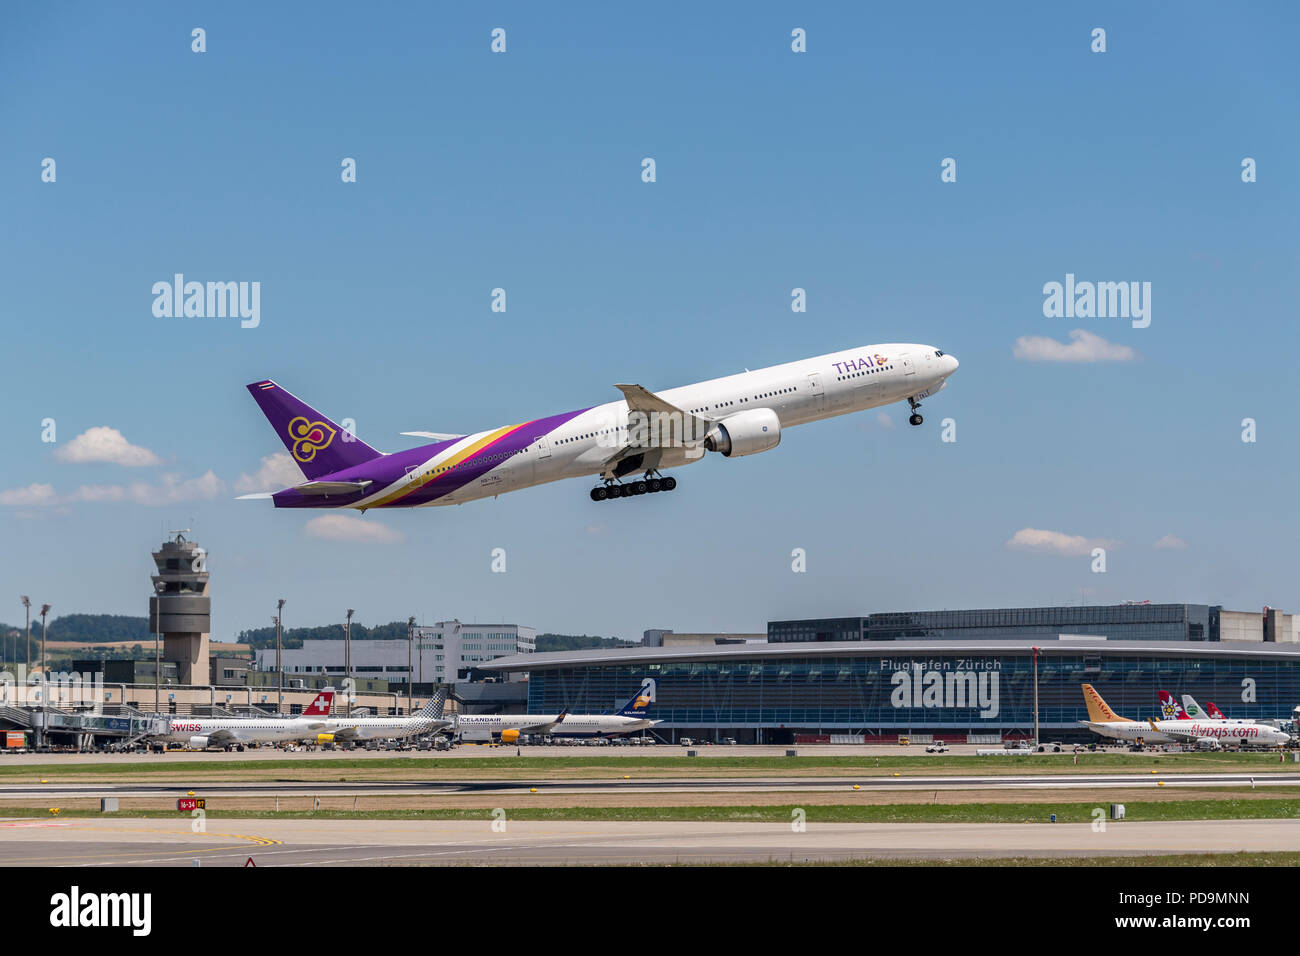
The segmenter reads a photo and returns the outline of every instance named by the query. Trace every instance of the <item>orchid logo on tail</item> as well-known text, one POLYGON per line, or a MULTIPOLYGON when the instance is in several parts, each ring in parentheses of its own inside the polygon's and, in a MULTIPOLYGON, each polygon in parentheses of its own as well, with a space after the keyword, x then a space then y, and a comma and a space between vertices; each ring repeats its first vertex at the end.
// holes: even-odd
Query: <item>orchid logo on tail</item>
POLYGON ((309 462, 313 460, 317 452, 329 447, 336 434, 336 429, 321 421, 309 421, 306 417, 298 416, 290 421, 287 428, 288 435, 293 441, 292 451, 294 458, 301 462, 309 462))

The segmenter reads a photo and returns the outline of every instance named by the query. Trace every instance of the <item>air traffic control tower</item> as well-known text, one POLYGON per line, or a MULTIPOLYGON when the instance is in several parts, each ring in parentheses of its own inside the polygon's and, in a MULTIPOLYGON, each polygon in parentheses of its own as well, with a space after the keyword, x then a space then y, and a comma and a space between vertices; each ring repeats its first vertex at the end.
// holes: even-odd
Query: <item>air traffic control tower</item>
POLYGON ((161 633, 163 644, 162 656, 165 661, 176 662, 180 684, 205 685, 209 683, 209 651, 210 618, 209 575, 206 566, 206 551, 185 538, 187 531, 173 532, 176 537, 163 543, 160 550, 152 554, 158 570, 152 577, 155 592, 149 602, 149 622, 151 633, 161 633))

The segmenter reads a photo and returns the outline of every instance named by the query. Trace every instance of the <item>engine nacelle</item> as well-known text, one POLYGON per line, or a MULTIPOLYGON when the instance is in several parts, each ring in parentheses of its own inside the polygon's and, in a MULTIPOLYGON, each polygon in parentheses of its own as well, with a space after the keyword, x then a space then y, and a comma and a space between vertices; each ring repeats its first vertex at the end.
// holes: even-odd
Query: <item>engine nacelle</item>
POLYGON ((316 736, 316 744, 323 744, 334 742, 335 735, 331 733, 321 733, 316 736))
POLYGON ((501 742, 508 744, 513 744, 517 742, 520 736, 520 731, 517 729, 503 729, 500 734, 501 742))
POLYGON ((704 444, 706 450, 720 453, 727 457, 741 457, 769 450, 779 444, 781 436, 780 420, 775 411, 764 408, 755 408, 732 415, 713 425, 706 434, 704 444))
POLYGON ((206 749, 209 745, 209 736, 191 736, 188 741, 188 746, 193 749, 206 749))

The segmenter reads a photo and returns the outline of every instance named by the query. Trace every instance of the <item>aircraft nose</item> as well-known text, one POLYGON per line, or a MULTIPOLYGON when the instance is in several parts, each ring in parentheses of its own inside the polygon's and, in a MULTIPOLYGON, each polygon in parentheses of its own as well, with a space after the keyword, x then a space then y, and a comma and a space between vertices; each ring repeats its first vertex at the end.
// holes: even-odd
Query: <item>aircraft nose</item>
POLYGON ((951 374, 956 371, 959 366, 959 363, 955 356, 946 353, 944 357, 945 358, 949 366, 946 374, 951 374))

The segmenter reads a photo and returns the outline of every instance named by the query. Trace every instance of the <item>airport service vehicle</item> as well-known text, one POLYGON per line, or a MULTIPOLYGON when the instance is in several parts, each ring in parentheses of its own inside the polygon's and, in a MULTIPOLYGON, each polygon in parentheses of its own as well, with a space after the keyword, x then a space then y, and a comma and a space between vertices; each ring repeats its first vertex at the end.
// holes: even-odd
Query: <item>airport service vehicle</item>
POLYGON ((655 679, 645 678, 638 692, 614 714, 594 715, 572 715, 565 710, 556 715, 456 715, 455 731, 462 740, 473 741, 498 740, 503 743, 518 743, 521 735, 539 734, 560 737, 576 737, 587 738, 583 743, 604 743, 603 738, 642 730, 660 723, 647 717, 648 709, 655 697, 655 679))
POLYGON ((928 345, 879 343, 653 393, 640 385, 620 384, 621 400, 470 434, 412 431, 403 435, 431 439, 433 443, 390 454, 381 453, 268 379, 246 386, 307 480, 290 488, 241 496, 272 499, 276 508, 402 508, 459 504, 568 478, 596 477, 599 482, 589 493, 597 501, 675 489, 677 480, 660 470, 692 464, 711 451, 733 459, 770 450, 780 444, 782 429, 906 400, 912 409, 911 424, 921 425, 920 400, 941 391, 959 364, 954 357, 928 345))
POLYGON ((317 736, 317 743, 404 740, 408 738, 442 730, 452 726, 453 721, 441 718, 448 692, 444 686, 419 710, 408 716, 376 717, 332 717, 325 721, 317 736))
POLYGON ((941 742, 935 742, 926 746, 926 753, 947 753, 949 749, 945 743, 941 742))
POLYGON ((265 743, 292 743, 309 740, 316 740, 332 707, 334 690, 324 690, 297 716, 221 717, 217 718, 172 716, 168 720, 168 729, 166 733, 151 738, 152 742, 165 745, 176 743, 195 749, 206 749, 213 747, 243 750, 246 745, 265 743))

